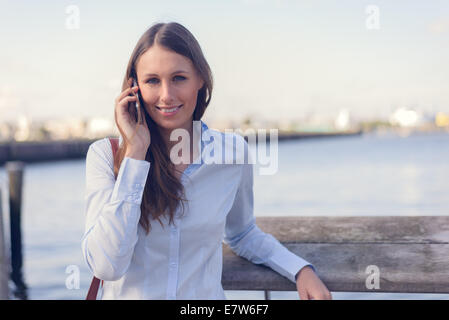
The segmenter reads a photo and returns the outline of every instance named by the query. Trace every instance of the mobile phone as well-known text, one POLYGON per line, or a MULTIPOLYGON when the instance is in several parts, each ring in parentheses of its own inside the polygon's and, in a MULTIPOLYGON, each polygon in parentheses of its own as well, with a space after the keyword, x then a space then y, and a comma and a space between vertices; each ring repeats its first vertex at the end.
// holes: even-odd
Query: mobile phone
MULTIPOLYGON (((135 106, 136 108, 136 122, 140 123, 139 124, 143 123, 142 118, 143 115, 141 114, 140 105, 140 100, 138 92, 135 93, 137 99, 136 100, 135 106)), ((133 87, 137 86, 137 82, 133 77, 133 87)))

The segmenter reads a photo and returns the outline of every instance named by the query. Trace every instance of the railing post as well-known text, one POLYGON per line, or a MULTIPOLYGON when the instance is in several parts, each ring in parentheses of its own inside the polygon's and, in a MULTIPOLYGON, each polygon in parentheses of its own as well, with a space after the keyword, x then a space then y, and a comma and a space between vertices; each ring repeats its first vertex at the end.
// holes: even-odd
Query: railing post
POLYGON ((8 269, 9 271, 9 265, 6 253, 6 248, 4 232, 3 219, 3 211, 2 192, 1 185, 0 188, 0 300, 9 300, 9 274, 8 269))
POLYGON ((271 291, 267 290, 264 290, 264 294, 265 300, 271 300, 271 291))
POLYGON ((21 208, 22 196, 23 174, 24 162, 13 161, 6 164, 9 180, 9 196, 10 218, 11 253, 11 265, 12 267, 11 278, 16 287, 14 293, 15 296, 20 299, 27 299, 27 288, 23 280, 22 269, 22 248, 21 225, 21 208))

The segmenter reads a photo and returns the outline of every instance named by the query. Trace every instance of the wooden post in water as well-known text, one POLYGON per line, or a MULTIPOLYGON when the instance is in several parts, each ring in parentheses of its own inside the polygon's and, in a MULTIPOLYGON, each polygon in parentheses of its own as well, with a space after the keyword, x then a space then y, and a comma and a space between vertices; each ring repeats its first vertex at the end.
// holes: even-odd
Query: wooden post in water
POLYGON ((23 262, 22 257, 21 217, 22 188, 23 182, 23 174, 24 162, 13 161, 15 162, 7 162, 6 167, 9 179, 9 196, 10 218, 11 255, 11 265, 12 267, 11 278, 16 287, 14 293, 15 296, 20 299, 27 299, 27 288, 23 280, 22 269, 23 262))
POLYGON ((9 266, 7 257, 6 252, 6 248, 4 232, 3 219, 3 212, 2 191, 0 187, 0 300, 9 300, 9 289, 8 285, 9 281, 9 274, 8 270, 9 270, 8 266, 9 266))

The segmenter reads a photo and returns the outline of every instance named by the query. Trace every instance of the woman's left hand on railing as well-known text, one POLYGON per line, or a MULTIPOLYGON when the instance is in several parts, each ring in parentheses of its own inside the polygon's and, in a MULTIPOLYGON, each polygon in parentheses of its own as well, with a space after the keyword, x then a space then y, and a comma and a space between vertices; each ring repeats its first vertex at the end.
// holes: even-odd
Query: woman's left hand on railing
POLYGON ((300 270, 296 281, 296 285, 299 296, 301 300, 331 300, 332 296, 328 289, 315 273, 311 267, 305 266, 300 270))

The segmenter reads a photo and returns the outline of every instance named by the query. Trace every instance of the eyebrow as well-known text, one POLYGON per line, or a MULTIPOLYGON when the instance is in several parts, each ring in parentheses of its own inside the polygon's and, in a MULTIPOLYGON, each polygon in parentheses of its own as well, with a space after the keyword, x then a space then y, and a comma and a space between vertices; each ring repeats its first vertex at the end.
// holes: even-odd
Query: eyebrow
MULTIPOLYGON (((173 75, 179 73, 189 73, 186 71, 182 70, 178 70, 174 72, 170 75, 173 75)), ((144 77, 157 76, 159 75, 152 73, 147 73, 149 74, 145 74, 144 77)))

